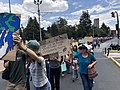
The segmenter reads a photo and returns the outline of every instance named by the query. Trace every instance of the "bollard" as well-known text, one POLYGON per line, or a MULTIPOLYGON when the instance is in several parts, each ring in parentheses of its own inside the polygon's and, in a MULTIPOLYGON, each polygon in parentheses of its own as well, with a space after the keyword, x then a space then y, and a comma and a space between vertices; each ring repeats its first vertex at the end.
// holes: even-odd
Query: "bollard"
POLYGON ((105 49, 105 55, 106 53, 106 47, 105 49))
POLYGON ((109 49, 108 47, 108 51, 107 56, 109 56, 110 47, 109 49))

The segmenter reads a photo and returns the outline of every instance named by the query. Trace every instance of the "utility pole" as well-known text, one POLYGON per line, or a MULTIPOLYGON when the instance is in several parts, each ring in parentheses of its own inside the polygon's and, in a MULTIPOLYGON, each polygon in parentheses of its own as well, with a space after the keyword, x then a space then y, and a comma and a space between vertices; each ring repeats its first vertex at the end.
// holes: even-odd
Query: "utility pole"
POLYGON ((41 22, 40 17, 40 4, 42 4, 42 0, 34 0, 34 5, 35 3, 38 7, 38 16, 39 24, 40 36, 40 41, 42 41, 42 36, 41 29, 41 25, 40 20, 41 22))

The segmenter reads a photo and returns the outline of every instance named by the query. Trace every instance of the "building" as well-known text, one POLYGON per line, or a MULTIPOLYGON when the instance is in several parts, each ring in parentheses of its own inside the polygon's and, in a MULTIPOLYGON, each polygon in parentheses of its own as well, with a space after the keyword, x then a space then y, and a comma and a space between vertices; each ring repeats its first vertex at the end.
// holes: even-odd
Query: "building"
POLYGON ((100 28, 99 27, 99 18, 95 18, 97 19, 94 19, 94 27, 100 28))

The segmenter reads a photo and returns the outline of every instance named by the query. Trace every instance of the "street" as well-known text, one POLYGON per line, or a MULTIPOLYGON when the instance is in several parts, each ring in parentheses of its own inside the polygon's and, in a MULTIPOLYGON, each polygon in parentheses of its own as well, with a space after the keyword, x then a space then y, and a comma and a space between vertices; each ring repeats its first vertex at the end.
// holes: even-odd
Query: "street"
MULTIPOLYGON (((105 56, 104 55, 102 51, 102 49, 103 49, 109 45, 113 40, 112 41, 108 41, 102 44, 101 43, 101 48, 98 49, 97 47, 94 52, 95 52, 95 56, 97 59, 97 65, 96 65, 98 73, 99 74, 97 78, 95 78, 95 82, 94 85, 93 90, 120 90, 120 69, 110 60, 105 56)), ((65 76, 63 77, 61 77, 61 90, 83 90, 81 79, 79 78, 74 82, 72 82, 72 75, 70 74, 65 74, 65 76)), ((1 89, 0 90, 5 90, 7 84, 8 83, 0 78, 0 85, 1 89)), ((115 38, 114 41, 116 40, 115 38)))
MULTIPOLYGON (((119 86, 120 80, 120 70, 112 61, 108 59, 100 52, 99 53, 95 53, 96 58, 97 56, 97 61, 98 61, 96 66, 97 68, 98 74, 99 74, 97 78, 95 79, 95 83, 93 89, 94 90, 119 90, 120 88, 120 84, 119 86)), ((68 75, 66 76, 64 77, 66 78, 62 78, 61 81, 61 90, 83 90, 81 81, 80 79, 73 83, 70 75, 68 75)))
POLYGON ((38 89, 73 90, 82 90, 86 89, 99 90, 120 90, 120 18, 120 0, 59 0, 0 0, 0 53, 0 90, 13 89, 27 89, 33 90, 38 89), (51 88, 49 87, 51 83, 51 88))

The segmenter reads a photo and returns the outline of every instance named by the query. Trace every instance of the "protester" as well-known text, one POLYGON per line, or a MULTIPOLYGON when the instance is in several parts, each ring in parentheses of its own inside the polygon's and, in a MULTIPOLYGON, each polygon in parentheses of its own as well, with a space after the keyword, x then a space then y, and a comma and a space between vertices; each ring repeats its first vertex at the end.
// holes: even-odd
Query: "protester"
POLYGON ((58 58, 53 56, 50 60, 50 81, 52 89, 50 90, 55 90, 56 87, 56 90, 60 90, 60 78, 61 68, 61 64, 60 66, 61 59, 58 58))
POLYGON ((26 73, 26 66, 25 68, 26 62, 26 55, 24 51, 19 49, 18 48, 16 55, 16 60, 14 61, 5 61, 4 65, 6 69, 8 66, 10 70, 9 78, 8 82, 9 81, 8 85, 6 89, 7 90, 26 90, 25 86, 26 88, 26 80, 27 82, 26 73))
POLYGON ((98 48, 100 48, 100 41, 98 41, 98 48))
POLYGON ((22 42, 22 38, 16 34, 15 33, 15 38, 13 40, 20 48, 26 52, 29 57, 29 60, 33 61, 32 62, 30 65, 30 73, 32 77, 33 87, 35 88, 32 90, 51 90, 51 86, 46 75, 45 69, 46 69, 45 65, 45 61, 43 57, 41 56, 40 56, 39 52, 40 44, 35 40, 30 40, 27 45, 26 47, 22 42))
POLYGON ((78 76, 78 61, 75 57, 75 59, 73 59, 72 66, 72 81, 74 82, 76 78, 77 80, 78 76))
POLYGON ((74 45, 72 51, 73 51, 73 55, 74 54, 78 53, 77 49, 77 45, 74 45))
POLYGON ((46 61, 46 71, 48 79, 50 80, 50 58, 46 58, 45 63, 46 61))
POLYGON ((27 79, 26 86, 26 90, 30 90, 30 78, 31 80, 30 75, 30 68, 29 70, 30 62, 28 60, 26 63, 26 75, 27 79))
POLYGON ((66 62, 67 73, 69 74, 71 73, 71 64, 72 64, 72 60, 69 57, 71 56, 68 53, 64 59, 65 62, 66 62), (68 58, 69 58, 69 59, 68 58))
POLYGON ((92 54, 94 55, 94 54, 93 50, 92 45, 83 44, 87 47, 88 50, 87 51, 92 54))
POLYGON ((77 57, 80 63, 79 70, 80 70, 80 74, 82 81, 84 89, 85 90, 92 90, 93 84, 93 79, 89 79, 88 76, 88 68, 92 68, 96 63, 96 59, 93 54, 88 53, 88 49, 86 45, 83 45, 78 48, 80 52, 75 54, 74 56, 76 59, 77 57), (91 62, 90 64, 89 62, 89 58, 91 62))
MULTIPOLYGON (((77 79, 78 77, 78 62, 77 58, 73 58, 72 63, 72 80, 74 83, 76 77, 77 79)), ((74 55, 78 53, 77 49, 77 45, 74 45, 72 50, 74 55)))

